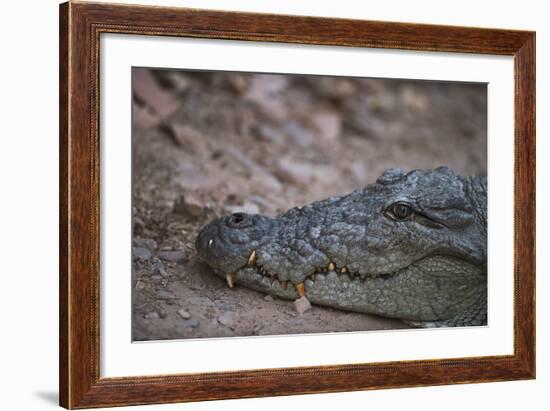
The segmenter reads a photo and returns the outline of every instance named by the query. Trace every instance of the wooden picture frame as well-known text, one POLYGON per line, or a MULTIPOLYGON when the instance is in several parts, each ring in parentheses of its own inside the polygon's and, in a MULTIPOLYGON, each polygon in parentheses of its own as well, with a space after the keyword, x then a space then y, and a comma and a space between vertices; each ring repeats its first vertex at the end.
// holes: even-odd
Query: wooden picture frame
POLYGON ((60 403, 65 408, 83 408, 330 392, 527 379, 535 378, 535 32, 351 20, 198 10, 192 9, 68 2, 60 6, 60 403), (100 378, 99 361, 99 242, 99 56, 101 32, 214 39, 246 40, 443 52, 476 53, 513 56, 515 77, 514 280, 514 354, 452 359, 403 361, 393 362, 184 374, 142 377, 100 378))

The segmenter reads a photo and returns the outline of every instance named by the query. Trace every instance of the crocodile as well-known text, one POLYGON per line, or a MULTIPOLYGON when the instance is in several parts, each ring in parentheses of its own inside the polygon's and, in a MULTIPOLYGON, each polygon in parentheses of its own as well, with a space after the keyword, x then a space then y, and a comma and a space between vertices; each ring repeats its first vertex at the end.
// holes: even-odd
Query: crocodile
POLYGON ((235 213, 216 219, 202 228, 196 239, 197 256, 232 287, 238 284, 285 299, 307 298, 313 304, 398 319, 417 327, 481 326, 487 324, 487 183, 486 176, 460 176, 447 166, 429 170, 414 170, 407 172, 399 168, 387 169, 375 182, 344 196, 336 196, 291 209, 275 218, 257 214, 235 213))

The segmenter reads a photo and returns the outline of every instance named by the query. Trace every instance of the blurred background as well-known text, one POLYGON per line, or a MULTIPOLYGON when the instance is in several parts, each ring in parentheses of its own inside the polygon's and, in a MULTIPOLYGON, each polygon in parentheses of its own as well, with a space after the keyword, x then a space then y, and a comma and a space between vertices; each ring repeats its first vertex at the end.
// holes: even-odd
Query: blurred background
POLYGON ((487 168, 487 84, 430 81, 192 71, 134 68, 132 72, 133 92, 133 196, 134 339, 149 339, 202 337, 403 328, 400 322, 317 307, 300 317, 293 312, 291 302, 265 301, 261 294, 241 288, 228 295, 225 284, 194 260, 194 240, 200 227, 218 216, 237 211, 275 215, 290 208, 335 195, 345 194, 374 181, 387 168, 400 167, 406 170, 447 165, 462 175, 485 175, 487 168), (244 313, 252 306, 258 309, 244 313))

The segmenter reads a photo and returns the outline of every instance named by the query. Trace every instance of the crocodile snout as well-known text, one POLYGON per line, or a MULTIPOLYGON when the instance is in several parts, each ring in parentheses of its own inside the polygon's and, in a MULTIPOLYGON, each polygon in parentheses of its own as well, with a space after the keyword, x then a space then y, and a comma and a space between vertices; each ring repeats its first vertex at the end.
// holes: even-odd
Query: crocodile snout
POLYGON ((254 250, 269 239, 272 228, 272 219, 265 216, 242 213, 234 213, 212 221, 199 232, 196 242, 196 247, 199 258, 210 266, 220 275, 224 276, 237 270, 245 265, 254 250))
POLYGON ((204 260, 208 253, 210 246, 212 246, 215 239, 217 235, 217 230, 216 226, 212 224, 209 224, 202 228, 197 237, 196 242, 196 249, 200 258, 204 260))

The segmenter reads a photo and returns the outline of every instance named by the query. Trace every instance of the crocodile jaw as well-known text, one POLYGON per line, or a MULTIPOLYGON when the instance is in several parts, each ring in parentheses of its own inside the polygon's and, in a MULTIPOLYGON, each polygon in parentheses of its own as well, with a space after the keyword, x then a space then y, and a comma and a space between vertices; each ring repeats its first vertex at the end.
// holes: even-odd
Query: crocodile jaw
MULTIPOLYGON (((279 281, 277 275, 267 272, 250 259, 245 266, 231 274, 230 287, 240 284, 264 293, 291 300, 304 296, 312 303, 344 310, 366 313, 419 322, 439 321, 453 317, 475 305, 486 296, 485 273, 476 266, 462 260, 446 256, 432 256, 423 259, 394 273, 370 275, 359 275, 338 268, 332 263, 310 275, 301 283, 294 283, 290 281, 279 281), (464 296, 459 300, 455 299, 457 290, 464 296)), ((481 326, 486 320, 486 312, 470 312, 470 323, 481 326)), ((218 272, 219 277, 224 277, 224 273, 218 272)))

